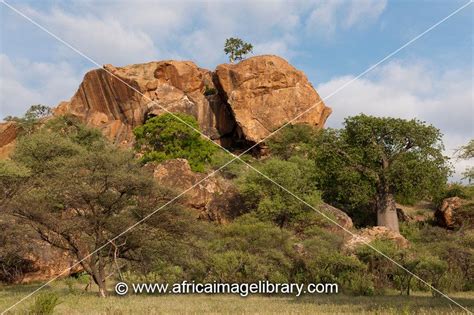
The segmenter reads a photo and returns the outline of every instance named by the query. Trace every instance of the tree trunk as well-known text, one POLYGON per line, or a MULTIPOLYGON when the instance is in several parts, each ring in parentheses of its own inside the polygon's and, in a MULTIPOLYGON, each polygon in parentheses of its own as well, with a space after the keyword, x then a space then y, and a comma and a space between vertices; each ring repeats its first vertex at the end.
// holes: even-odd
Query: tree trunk
POLYGON ((377 199, 377 226, 384 226, 394 231, 399 232, 399 225, 395 201, 393 194, 389 193, 385 193, 379 195, 377 199))

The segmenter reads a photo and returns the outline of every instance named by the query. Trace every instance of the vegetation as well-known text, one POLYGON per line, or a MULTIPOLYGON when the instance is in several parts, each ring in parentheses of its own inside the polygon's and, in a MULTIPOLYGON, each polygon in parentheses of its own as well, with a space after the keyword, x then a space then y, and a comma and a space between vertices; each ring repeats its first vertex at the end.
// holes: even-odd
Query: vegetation
MULTIPOLYGON (((55 309, 55 314, 79 315, 84 313, 91 314, 154 314, 158 313, 173 314, 206 314, 219 312, 225 314, 247 314, 257 312, 261 314, 366 314, 370 315, 383 314, 397 315, 402 314, 418 314, 422 315, 437 314, 466 314, 460 309, 455 307, 444 298, 433 298, 424 292, 418 292, 412 296, 401 296, 394 292, 390 292, 387 296, 354 296, 341 294, 321 295, 307 295, 303 297, 296 298, 292 296, 264 296, 254 295, 244 298, 234 295, 161 295, 157 296, 139 295, 128 295, 124 297, 111 296, 106 299, 98 299, 95 292, 76 294, 71 294, 61 281, 57 281, 50 290, 60 295, 61 303, 55 309)), ((0 309, 4 309, 16 302, 27 293, 36 289, 38 285, 18 285, 3 288, 0 292, 0 309)), ((451 297, 469 309, 474 308, 474 302, 470 293, 452 293, 451 297)), ((27 313, 34 299, 18 305, 12 312, 20 314, 27 313)))
POLYGON ((251 53, 253 49, 253 45, 249 43, 244 42, 243 40, 239 38, 234 38, 232 37, 225 40, 224 52, 228 55, 229 55, 229 59, 230 63, 234 63, 234 61, 238 60, 242 60, 246 54, 251 53))
POLYGON ((19 127, 20 133, 25 134, 30 134, 34 132, 38 127, 40 123, 43 119, 48 117, 52 115, 52 109, 46 105, 36 104, 38 105, 33 105, 28 109, 23 117, 8 116, 3 119, 6 121, 11 121, 16 122, 18 127, 19 127))
MULTIPOLYGON (((240 188, 247 206, 250 211, 255 211, 261 219, 268 219, 272 221, 280 227, 287 227, 291 224, 305 219, 315 211, 301 202, 261 175, 250 169, 241 180, 240 188)), ((309 204, 315 206, 320 202, 320 194, 316 187, 316 183, 312 169, 312 165, 309 161, 294 157, 286 161, 275 159, 267 160, 256 167, 264 174, 271 178, 277 183, 291 191, 295 191, 309 204)))
MULTIPOLYGON (((467 145, 461 147, 458 151, 458 158, 466 160, 474 159, 474 139, 471 139, 467 145)), ((472 166, 467 168, 463 174, 465 179, 468 179, 469 183, 472 183, 474 180, 474 166, 472 166)))
POLYGON ((59 303, 59 299, 58 295, 52 292, 43 292, 39 294, 35 297, 35 299, 34 304, 30 307, 29 312, 30 314, 39 315, 48 315, 53 314, 54 310, 59 303))
POLYGON ((363 207, 369 209, 374 208, 377 214, 377 225, 385 226, 398 232, 399 227, 395 203, 396 199, 405 203, 412 203, 418 200, 435 196, 445 184, 450 171, 447 159, 442 152, 441 134, 438 129, 417 120, 407 120, 391 118, 382 118, 360 115, 345 119, 344 128, 340 130, 325 130, 317 140, 314 158, 319 175, 320 185, 326 200, 354 208, 363 207))
MULTIPOLYGON (((114 312, 119 305, 129 311, 154 311, 154 306, 144 310, 143 305, 158 302, 148 301, 139 306, 147 297, 131 296, 123 299, 109 298, 100 306, 82 289, 88 279, 95 283, 97 293, 104 297, 115 280, 132 282, 255 282, 260 281, 310 283, 338 283, 342 294, 335 297, 306 297, 291 300, 286 297, 251 297, 248 301, 257 304, 273 303, 290 312, 300 309, 309 313, 326 311, 317 302, 325 303, 336 313, 346 310, 401 313, 407 311, 389 301, 414 301, 413 310, 433 311, 427 298, 437 293, 369 247, 359 247, 351 251, 346 248, 347 235, 330 225, 318 213, 242 163, 233 163, 221 173, 243 203, 238 216, 224 225, 196 220, 196 211, 176 201, 157 212, 175 196, 174 192, 157 185, 142 163, 187 158, 194 171, 205 171, 207 166, 217 169, 231 158, 216 150, 215 146, 170 114, 150 118, 143 126, 134 129, 138 154, 112 145, 97 130, 89 128, 68 117, 49 119, 19 138, 12 159, 0 160, 0 205, 3 217, 13 221, 0 221, 0 281, 8 283, 21 279, 21 275, 31 271, 31 262, 25 259, 30 239, 39 236, 51 245, 63 249, 79 261, 84 272, 80 277, 63 280, 64 291, 59 290, 62 303, 56 306, 57 297, 40 296, 31 307, 30 312, 47 313, 49 308, 64 314, 80 312, 73 302, 87 304, 91 312, 114 312), (388 299, 378 296, 395 292, 405 295, 388 299), (123 235, 119 233, 135 224, 136 228, 123 235), (386 309, 373 301, 392 305, 386 309), (353 301, 362 301, 371 307, 360 305, 353 301), (407 297, 422 294, 424 299, 407 297), (359 296, 350 300, 345 296, 359 296), (360 296, 372 296, 370 300, 360 296)), ((318 206, 324 201, 340 207, 363 225, 370 225, 375 216, 371 209, 392 211, 395 200, 412 203, 424 197, 434 204, 451 195, 466 199, 462 211, 472 217, 474 197, 470 187, 444 184, 449 171, 446 158, 441 154, 440 132, 422 122, 360 115, 347 119, 343 129, 322 131, 303 125, 288 126, 269 143, 271 156, 263 158, 244 156, 246 161, 279 184, 296 194, 312 206, 318 206)), ((443 292, 474 291, 474 232, 469 224, 452 231, 436 226, 433 220, 402 222, 399 230, 410 242, 410 248, 399 248, 389 240, 376 240, 372 245, 443 292)), ((235 298, 229 296, 205 297, 207 305, 198 297, 156 297, 161 308, 166 303, 192 304, 193 310, 208 310, 210 304, 226 305, 235 298)), ((192 116, 178 114, 179 118, 197 129, 199 125, 192 116)), ((392 228, 397 229, 398 221, 391 216, 388 220, 392 228)), ((236 309, 246 310, 240 299, 236 309)), ((16 285, 4 289, 16 291, 16 285)), ((467 298, 464 304, 473 303, 467 298)))
POLYGON ((174 114, 167 113, 162 115, 148 119, 145 124, 134 129, 134 134, 136 138, 136 149, 143 154, 142 160, 144 163, 153 161, 160 162, 171 159, 180 158, 184 158, 188 160, 193 171, 202 172, 204 171, 206 163, 210 162, 213 154, 216 150, 216 146, 209 141, 201 137, 196 119, 192 116, 180 113, 174 114))
MULTIPOLYGON (((131 237, 114 239, 125 228, 144 217, 156 207, 172 198, 170 192, 157 187, 150 175, 146 173, 134 159, 133 154, 110 145, 96 130, 89 129, 68 119, 58 119, 51 122, 33 134, 19 139, 11 161, 4 166, 2 178, 13 178, 8 181, 16 184, 8 191, 5 203, 7 212, 25 221, 47 242, 68 252, 79 261, 81 265, 99 287, 101 296, 106 296, 106 285, 107 271, 117 257, 129 260, 138 247, 139 241, 131 237)), ((150 220, 148 224, 150 238, 154 236, 151 226, 154 221, 150 220)), ((141 239, 147 240, 142 234, 141 239)), ((137 234, 144 233, 137 230, 137 234)))

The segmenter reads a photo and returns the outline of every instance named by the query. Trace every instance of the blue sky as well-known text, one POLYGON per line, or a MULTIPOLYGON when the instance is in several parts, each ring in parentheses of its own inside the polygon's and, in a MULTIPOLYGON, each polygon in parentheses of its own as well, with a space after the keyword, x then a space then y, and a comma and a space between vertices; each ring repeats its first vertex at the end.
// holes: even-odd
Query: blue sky
MULTIPOLYGON (((99 63, 121 65, 167 59, 183 59, 195 61, 199 66, 213 70, 217 64, 227 61, 222 49, 225 38, 235 36, 254 43, 255 54, 276 54, 282 56, 307 74, 310 80, 322 96, 328 95, 369 67, 469 1, 408 1, 361 0, 305 1, 30 1, 5 0, 9 3, 99 63)), ((448 154, 474 136, 473 109, 473 4, 466 8, 380 66, 325 101, 335 111, 328 121, 330 127, 340 127, 344 117, 362 112, 379 116, 414 117, 430 122, 442 130, 448 154)), ((0 5, 1 14, 0 49, 0 117, 22 114, 31 104, 40 103, 54 106, 72 96, 86 71, 95 67, 91 63, 3 5, 0 5)), ((457 173, 464 168, 467 162, 456 162, 457 173)))

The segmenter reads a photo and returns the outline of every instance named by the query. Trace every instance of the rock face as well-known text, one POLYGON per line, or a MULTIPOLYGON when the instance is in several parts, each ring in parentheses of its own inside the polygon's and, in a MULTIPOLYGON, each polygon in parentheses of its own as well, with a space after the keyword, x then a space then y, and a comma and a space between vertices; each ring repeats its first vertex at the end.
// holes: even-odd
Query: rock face
POLYGON ((212 72, 197 67, 193 62, 185 61, 162 61, 119 67, 105 65, 103 69, 92 70, 86 74, 78 90, 69 102, 62 102, 55 111, 55 115, 71 114, 90 125, 101 129, 111 139, 118 143, 130 143, 133 139, 132 132, 133 128, 144 123, 146 117, 164 113, 165 109, 171 112, 178 112, 193 115, 197 120, 203 133, 217 141, 231 133, 234 128, 234 121, 228 108, 224 106, 218 95, 203 95, 208 91, 215 90, 212 78, 212 72))
MULTIPOLYGON (((351 218, 343 211, 328 204, 324 203, 320 206, 320 210, 324 213, 330 216, 334 217, 335 221, 341 226, 346 229, 349 230, 353 228, 353 222, 351 218)), ((331 228, 332 228, 336 231, 340 231, 340 227, 336 226, 331 223, 331 228)))
POLYGON ((435 213, 435 217, 439 225, 447 228, 452 229, 458 226, 462 225, 463 221, 467 222, 469 220, 463 220, 458 210, 460 209, 463 204, 462 199, 458 197, 451 197, 443 200, 441 205, 435 213))
POLYGON ((234 65, 228 64, 219 65, 215 72, 199 68, 191 61, 164 61, 118 67, 110 65, 88 72, 75 95, 67 102, 62 102, 55 111, 56 115, 71 114, 90 125, 99 128, 114 142, 127 144, 133 141, 132 129, 146 121, 146 117, 162 114, 165 110, 193 115, 197 120, 203 133, 220 144, 227 146, 241 142, 251 143, 260 141, 271 132, 307 110, 296 122, 322 127, 331 112, 330 108, 326 107, 304 74, 278 56, 256 56, 234 65))
POLYGON ((174 190, 179 193, 200 182, 198 185, 189 191, 184 199, 185 205, 198 211, 198 218, 225 223, 235 216, 240 209, 238 205, 236 191, 230 182, 216 175, 203 180, 208 174, 196 173, 192 171, 188 162, 186 159, 172 159, 159 164, 154 168, 153 174, 156 180, 164 186, 174 190))
POLYGON ((17 136, 17 129, 14 122, 8 122, 4 123, 0 123, 0 158, 5 158, 10 154, 13 149, 14 144, 17 136))
POLYGON ((309 82, 304 73, 296 69, 283 59, 276 56, 258 56, 243 61, 237 64, 227 64, 219 65, 216 70, 217 84, 234 115, 237 124, 243 137, 248 141, 257 142, 263 139, 275 130, 296 117, 300 116, 294 123, 305 123, 315 126, 322 127, 332 110, 325 106, 318 94, 309 82))
POLYGON ((398 247, 403 248, 408 248, 409 244, 408 240, 398 233, 385 227, 381 226, 376 226, 364 229, 350 237, 346 242, 344 246, 347 250, 353 250, 360 246, 364 245, 378 239, 388 240, 394 242, 398 247))

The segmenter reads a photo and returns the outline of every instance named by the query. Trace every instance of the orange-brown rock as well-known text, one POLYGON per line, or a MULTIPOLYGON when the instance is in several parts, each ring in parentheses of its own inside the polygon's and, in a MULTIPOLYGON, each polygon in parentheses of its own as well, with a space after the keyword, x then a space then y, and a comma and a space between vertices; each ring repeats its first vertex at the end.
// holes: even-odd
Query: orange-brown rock
POLYGON ((0 158, 7 158, 12 151, 13 149, 18 130, 14 122, 7 122, 3 123, 0 123, 0 158))
POLYGON ((203 133, 216 140, 234 130, 234 122, 227 107, 222 105, 220 98, 216 95, 204 95, 206 90, 214 88, 211 72, 197 67, 192 61, 161 61, 118 67, 106 64, 103 69, 92 70, 86 74, 78 90, 69 102, 62 102, 55 111, 55 115, 71 114, 79 118, 85 123, 100 128, 111 139, 118 143, 129 143, 133 140, 132 131, 134 127, 142 124, 147 116, 163 114, 165 110, 193 115, 197 120, 203 133))
POLYGON ((345 228, 345 229, 349 230, 353 228, 353 222, 351 218, 343 211, 337 208, 325 203, 322 203, 319 208, 320 208, 320 211, 331 217, 333 217, 336 222, 340 225, 340 227, 335 225, 332 223, 330 223, 329 227, 335 231, 341 231, 341 227, 345 228))
POLYGON ((198 211, 198 218, 225 223, 233 216, 236 196, 235 190, 230 182, 217 175, 212 176, 206 179, 207 174, 193 172, 187 160, 185 159, 174 159, 162 162, 154 167, 153 175, 159 183, 179 193, 186 190, 196 184, 198 184, 188 192, 184 198, 184 204, 189 207, 198 211))
MULTIPOLYGON (((120 67, 106 65, 102 68, 89 71, 85 76, 77 91, 69 101, 61 102, 54 111, 55 115, 73 115, 88 125, 99 128, 110 139, 119 144, 130 145, 133 141, 132 129, 144 123, 147 117, 161 114, 167 111, 185 113, 195 117, 203 133, 215 141, 225 146, 231 146, 242 141, 245 145, 262 140, 272 131, 305 112, 295 123, 304 123, 319 127, 323 126, 331 111, 323 102, 304 74, 278 56, 256 56, 235 64, 225 64, 218 66, 215 72, 200 68, 190 61, 159 61, 120 67)), ((10 150, 11 144, 10 130, 6 133, 0 129, 0 153, 10 150)))
POLYGON ((382 226, 375 226, 370 228, 366 228, 353 235, 345 242, 344 247, 349 250, 353 250, 358 247, 368 244, 376 240, 387 240, 391 241, 396 244, 400 248, 408 248, 409 244, 408 240, 400 234, 386 227, 382 226))
POLYGON ((457 224, 462 222, 457 222, 456 217, 456 211, 461 208, 462 204, 462 199, 458 197, 451 197, 443 200, 441 205, 434 214, 439 225, 448 228, 454 228, 457 224))
POLYGON ((331 111, 323 102, 303 72, 299 71, 282 58, 275 56, 266 55, 249 58, 237 64, 227 64, 219 65, 216 70, 217 84, 227 102, 230 106, 243 137, 248 141, 257 142, 263 139, 279 127, 299 116, 295 123, 304 123, 319 127, 323 126, 331 111))

